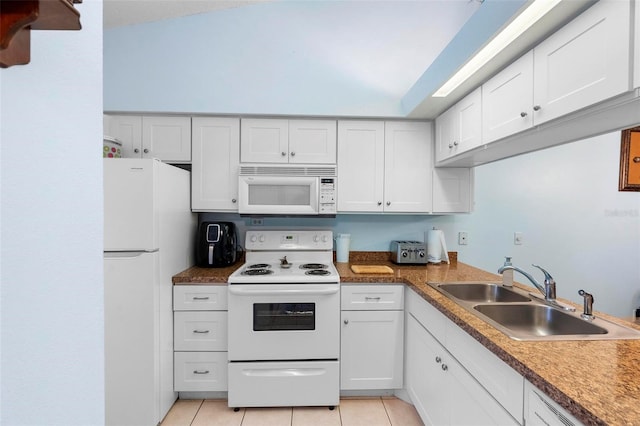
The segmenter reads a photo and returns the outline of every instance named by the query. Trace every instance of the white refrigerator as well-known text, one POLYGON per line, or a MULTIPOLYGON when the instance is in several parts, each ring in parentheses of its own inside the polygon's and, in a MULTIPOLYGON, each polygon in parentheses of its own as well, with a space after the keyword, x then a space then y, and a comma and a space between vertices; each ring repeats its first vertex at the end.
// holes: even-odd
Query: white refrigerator
POLYGON ((173 341, 172 276, 192 266, 196 219, 190 208, 190 172, 150 159, 104 159, 104 245, 105 329, 105 425, 129 426, 155 426, 161 421, 177 398, 177 394, 173 390, 173 341))

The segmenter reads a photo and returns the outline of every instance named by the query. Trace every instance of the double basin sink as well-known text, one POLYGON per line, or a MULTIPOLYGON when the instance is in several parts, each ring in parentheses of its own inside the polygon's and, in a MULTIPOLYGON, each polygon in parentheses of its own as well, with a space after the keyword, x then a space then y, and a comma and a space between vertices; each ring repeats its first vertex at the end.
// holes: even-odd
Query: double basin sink
POLYGON ((504 287, 500 284, 484 282, 431 283, 429 285, 462 307, 490 324, 514 340, 595 340, 640 339, 640 331, 600 318, 587 320, 582 318, 579 313, 571 312, 563 308, 563 305, 553 306, 533 295, 515 287, 504 287))

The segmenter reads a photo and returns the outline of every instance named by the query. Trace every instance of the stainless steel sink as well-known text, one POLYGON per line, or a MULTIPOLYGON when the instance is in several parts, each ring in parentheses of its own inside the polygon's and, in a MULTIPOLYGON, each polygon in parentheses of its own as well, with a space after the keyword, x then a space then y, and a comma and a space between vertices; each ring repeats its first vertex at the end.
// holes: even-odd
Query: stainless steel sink
POLYGON ((490 303, 491 302, 529 302, 531 299, 516 292, 496 284, 490 283, 445 283, 439 285, 439 289, 443 292, 445 292, 454 297, 465 301, 490 303))
POLYGON ((640 331, 597 317, 591 320, 583 319, 578 312, 569 312, 558 306, 553 306, 530 293, 516 287, 503 288, 500 284, 485 282, 463 282, 435 283, 429 282, 428 284, 457 304, 493 326, 514 340, 595 340, 640 339, 640 331))
POLYGON ((474 306, 474 310, 478 311, 499 325, 506 328, 515 336, 527 337, 532 336, 590 335, 601 335, 609 333, 606 329, 587 321, 549 306, 537 304, 480 304, 474 306))

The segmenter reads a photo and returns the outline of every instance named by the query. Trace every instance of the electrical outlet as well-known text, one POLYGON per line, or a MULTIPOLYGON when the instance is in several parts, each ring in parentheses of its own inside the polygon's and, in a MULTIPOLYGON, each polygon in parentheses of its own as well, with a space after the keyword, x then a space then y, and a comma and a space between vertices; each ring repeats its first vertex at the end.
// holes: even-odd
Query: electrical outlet
POLYGON ((521 232, 514 232, 514 245, 522 245, 524 241, 523 238, 523 233, 521 232))
POLYGON ((252 218, 251 221, 251 225, 254 226, 262 226, 263 224, 263 219, 261 218, 252 218))
POLYGON ((468 243, 468 233, 464 231, 462 231, 458 233, 458 244, 461 245, 467 245, 468 243))

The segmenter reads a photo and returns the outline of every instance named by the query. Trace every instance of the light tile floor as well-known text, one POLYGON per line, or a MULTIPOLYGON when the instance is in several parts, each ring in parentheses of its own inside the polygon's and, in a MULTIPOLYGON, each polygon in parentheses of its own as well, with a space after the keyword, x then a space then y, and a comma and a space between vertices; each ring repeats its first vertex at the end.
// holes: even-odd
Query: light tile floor
POLYGON ((362 426, 422 426, 423 424, 413 406, 399 399, 392 397, 373 397, 371 398, 345 398, 340 400, 340 405, 333 410, 323 407, 242 408, 237 413, 228 407, 226 400, 177 400, 161 424, 161 426, 362 426))

